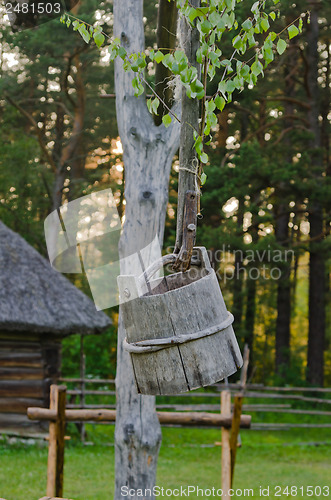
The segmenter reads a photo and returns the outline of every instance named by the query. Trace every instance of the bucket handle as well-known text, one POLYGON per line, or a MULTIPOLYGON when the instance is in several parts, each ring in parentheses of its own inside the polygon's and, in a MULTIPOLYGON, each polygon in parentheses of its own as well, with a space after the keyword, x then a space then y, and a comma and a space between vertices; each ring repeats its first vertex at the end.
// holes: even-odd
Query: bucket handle
MULTIPOLYGON (((154 276, 156 272, 164 266, 168 264, 173 263, 177 260, 178 255, 174 254, 168 254, 163 256, 154 262, 141 274, 137 280, 138 282, 138 286, 142 286, 145 283, 149 283, 150 279, 154 276)), ((192 259, 191 262, 192 265, 201 265, 201 261, 197 259, 192 259)))
POLYGON ((164 256, 163 256, 154 262, 139 276, 138 281, 138 285, 143 285, 144 283, 148 283, 153 276, 154 276, 156 272, 164 266, 171 263, 174 263, 177 257, 175 254, 169 254, 164 256))

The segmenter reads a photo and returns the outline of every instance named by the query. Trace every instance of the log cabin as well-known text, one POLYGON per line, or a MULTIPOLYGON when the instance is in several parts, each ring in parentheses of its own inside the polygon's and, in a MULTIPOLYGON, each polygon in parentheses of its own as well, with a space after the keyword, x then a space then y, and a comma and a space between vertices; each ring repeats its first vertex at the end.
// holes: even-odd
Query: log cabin
POLYGON ((97 311, 93 302, 67 279, 51 267, 48 261, 43 257, 19 235, 11 230, 0 221, 0 433, 30 436, 43 435, 46 429, 43 423, 29 421, 26 414, 27 406, 49 406, 49 387, 59 379, 61 366, 61 340, 66 336, 74 334, 84 335, 101 333, 110 326, 110 319, 101 311, 97 311))

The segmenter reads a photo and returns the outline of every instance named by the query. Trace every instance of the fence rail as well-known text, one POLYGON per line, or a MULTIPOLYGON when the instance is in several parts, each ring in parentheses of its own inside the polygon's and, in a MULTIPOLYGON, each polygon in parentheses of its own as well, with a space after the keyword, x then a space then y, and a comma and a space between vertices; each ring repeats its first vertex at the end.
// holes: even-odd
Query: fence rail
MULTIPOLYGON (((296 428, 331 428, 331 423, 325 422, 318 422, 302 421, 301 417, 327 417, 331 417, 331 407, 329 411, 331 401, 328 397, 331 392, 331 388, 307 387, 274 387, 261 384, 246 384, 244 394, 245 403, 242 410, 255 413, 251 429, 260 430, 280 430, 296 428), (298 416, 298 422, 278 422, 281 414, 298 416), (258 421, 263 419, 263 414, 275 414, 274 422, 258 421), (294 404, 300 407, 293 408, 294 404)), ((116 391, 114 390, 115 380, 111 379, 94 379, 82 378, 62 378, 61 382, 66 384, 70 387, 67 391, 68 398, 67 409, 105 409, 114 410, 116 406, 116 391)), ((226 388, 234 394, 242 392, 243 388, 240 384, 228 384, 220 383, 203 390, 171 396, 171 403, 167 397, 156 397, 156 409, 160 412, 164 411, 181 412, 212 412, 219 411, 220 406, 219 402, 220 392, 226 388)))
MULTIPOLYGON (((272 392, 299 392, 322 393, 331 393, 331 387, 327 388, 315 387, 288 387, 266 386, 262 384, 246 384, 245 390, 272 392)), ((102 379, 80 378, 60 378, 59 381, 65 383, 75 383, 96 384, 115 385, 115 379, 102 379)), ((240 383, 231 383, 227 384, 221 383, 210 386, 211 389, 215 389, 221 391, 226 388, 232 391, 241 391, 242 387, 240 383)), ((181 397, 192 397, 192 395, 206 397, 215 397, 215 392, 194 392, 192 393, 185 393, 178 395, 181 397)))

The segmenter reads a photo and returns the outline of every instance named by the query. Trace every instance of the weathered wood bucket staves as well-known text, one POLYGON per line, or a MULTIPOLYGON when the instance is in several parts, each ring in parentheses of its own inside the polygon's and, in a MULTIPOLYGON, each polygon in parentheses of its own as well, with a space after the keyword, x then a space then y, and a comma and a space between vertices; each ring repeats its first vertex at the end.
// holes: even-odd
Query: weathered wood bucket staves
POLYGON ((215 273, 210 264, 207 252, 204 247, 195 247, 194 252, 195 260, 189 270, 183 273, 176 273, 162 278, 150 279, 164 265, 175 261, 176 255, 167 255, 150 266, 139 278, 134 276, 119 276, 118 281, 126 333, 124 348, 130 352, 138 393, 154 395, 160 394, 169 395, 184 392, 215 383, 236 372, 242 365, 242 358, 232 326, 233 316, 227 311, 215 273))

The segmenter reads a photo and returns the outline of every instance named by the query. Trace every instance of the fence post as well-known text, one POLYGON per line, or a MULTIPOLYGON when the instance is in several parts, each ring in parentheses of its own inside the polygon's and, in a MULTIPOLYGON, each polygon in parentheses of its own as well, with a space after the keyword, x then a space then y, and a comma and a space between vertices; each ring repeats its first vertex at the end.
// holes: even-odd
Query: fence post
POLYGON ((231 432, 230 443, 231 465, 231 488, 233 483, 234 472, 236 457, 238 437, 240 428, 240 422, 242 411, 242 406, 243 396, 241 393, 234 396, 234 407, 232 423, 231 432))
POLYGON ((46 493, 48 497, 63 497, 63 477, 64 455, 65 433, 65 417, 66 395, 66 386, 62 385, 51 385, 50 390, 50 409, 56 411, 56 421, 49 424, 49 448, 48 457, 47 480, 47 491, 46 493))
MULTIPOLYGON (((84 337, 85 336, 81 335, 80 352, 80 369, 81 387, 80 404, 81 408, 85 408, 85 392, 86 386, 85 386, 86 364, 86 357, 84 351, 84 337)), ((80 426, 81 440, 84 445, 86 438, 86 431, 85 424, 81 422, 80 426)))
POLYGON ((231 488, 233 483, 235 464, 236 458, 238 437, 240 429, 240 422, 242 411, 242 404, 247 381, 247 376, 248 372, 250 349, 246 343, 244 347, 243 362, 243 366, 241 370, 240 381, 242 392, 238 393, 234 398, 234 406, 230 442, 231 466, 231 488))
MULTIPOLYGON (((231 463, 230 440, 230 430, 222 427, 222 460, 221 458, 222 466, 221 476, 222 480, 222 489, 223 493, 222 498, 225 499, 230 499, 229 492, 231 485, 231 463)), ((221 415, 231 415, 231 394, 229 390, 225 390, 221 392, 221 415)))

